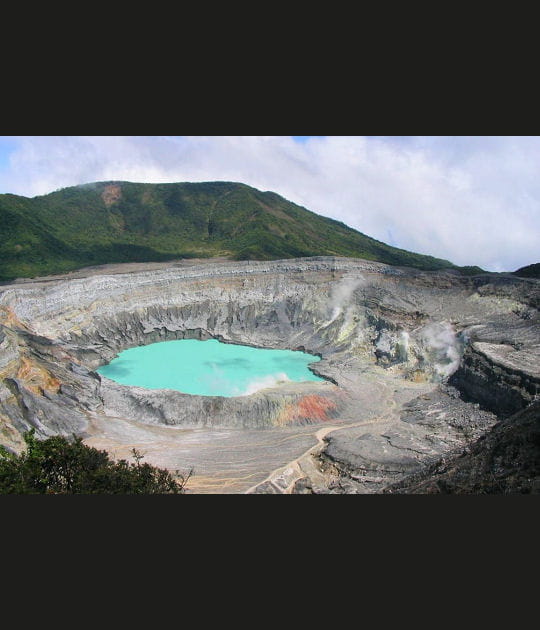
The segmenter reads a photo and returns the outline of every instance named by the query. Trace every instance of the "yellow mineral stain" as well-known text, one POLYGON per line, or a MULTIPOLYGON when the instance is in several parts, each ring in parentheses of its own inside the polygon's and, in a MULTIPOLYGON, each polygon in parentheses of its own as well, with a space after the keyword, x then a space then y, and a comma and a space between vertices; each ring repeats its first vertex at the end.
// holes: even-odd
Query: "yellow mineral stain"
POLYGON ((27 330, 31 329, 17 317, 15 313, 10 307, 6 306, 0 306, 0 324, 10 328, 21 328, 27 330))
POLYGON ((59 380, 53 376, 44 368, 40 366, 35 362, 26 357, 21 357, 20 367, 17 372, 17 378, 23 381, 26 387, 31 391, 42 396, 44 391, 51 393, 57 393, 61 384, 59 380))

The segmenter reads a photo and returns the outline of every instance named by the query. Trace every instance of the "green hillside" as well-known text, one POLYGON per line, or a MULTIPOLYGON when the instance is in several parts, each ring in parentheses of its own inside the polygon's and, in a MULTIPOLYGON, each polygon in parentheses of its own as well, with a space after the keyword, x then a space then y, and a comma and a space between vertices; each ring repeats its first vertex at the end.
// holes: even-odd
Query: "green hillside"
POLYGON ((536 278, 540 278, 540 263, 536 263, 523 267, 513 272, 514 275, 521 277, 536 278))
POLYGON ((265 260, 324 255, 354 257, 429 270, 448 268, 460 269, 448 261, 395 248, 373 239, 337 221, 318 215, 271 192, 262 192, 244 184, 225 182, 146 184, 123 182, 101 182, 66 188, 46 195, 30 198, 7 194, 0 195, 0 281, 68 271, 85 266, 116 262, 157 261, 178 258, 224 256, 233 259, 265 260))

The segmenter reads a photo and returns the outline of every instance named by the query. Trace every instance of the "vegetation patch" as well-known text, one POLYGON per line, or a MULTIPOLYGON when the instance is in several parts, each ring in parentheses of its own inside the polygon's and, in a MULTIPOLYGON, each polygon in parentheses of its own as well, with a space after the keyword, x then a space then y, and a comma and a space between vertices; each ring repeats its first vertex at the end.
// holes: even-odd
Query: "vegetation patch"
MULTIPOLYGON (((462 270, 448 261, 395 248, 367 236, 338 221, 318 215, 271 192, 263 192, 243 184, 228 182, 145 184, 125 182, 100 182, 60 189, 47 195, 28 198, 11 194, 0 194, 0 281, 68 272, 85 266, 125 262, 154 262, 182 258, 226 256, 234 260, 268 260, 315 256, 338 256, 359 258, 395 265, 430 270, 449 269, 462 270)), ((481 273, 481 268, 463 268, 464 273, 481 273)))
POLYGON ((131 463, 125 460, 112 461, 106 452, 84 445, 81 438, 75 437, 71 440, 59 435, 39 441, 35 436, 35 430, 33 429, 23 435, 27 449, 19 455, 10 452, 4 446, 0 446, 0 494, 184 494, 185 486, 191 474, 174 476, 167 470, 154 467, 146 463, 141 463, 142 456, 136 449, 132 450, 135 463, 131 463))
POLYGON ((540 278, 540 263, 536 263, 521 268, 512 273, 515 275, 521 277, 536 278, 540 278))

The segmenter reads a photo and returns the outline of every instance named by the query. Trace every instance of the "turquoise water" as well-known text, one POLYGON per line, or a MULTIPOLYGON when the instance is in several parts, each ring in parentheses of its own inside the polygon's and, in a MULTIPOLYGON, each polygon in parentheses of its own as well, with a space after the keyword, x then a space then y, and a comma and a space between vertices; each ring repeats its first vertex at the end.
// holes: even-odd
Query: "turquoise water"
POLYGON ((217 339, 205 340, 176 340, 156 343, 124 350, 108 364, 97 369, 98 373, 121 384, 138 386, 153 389, 173 389, 189 394, 232 397, 250 394, 266 387, 272 387, 282 381, 324 381, 308 369, 307 365, 316 362, 321 358, 300 351, 263 349, 220 343, 217 339))

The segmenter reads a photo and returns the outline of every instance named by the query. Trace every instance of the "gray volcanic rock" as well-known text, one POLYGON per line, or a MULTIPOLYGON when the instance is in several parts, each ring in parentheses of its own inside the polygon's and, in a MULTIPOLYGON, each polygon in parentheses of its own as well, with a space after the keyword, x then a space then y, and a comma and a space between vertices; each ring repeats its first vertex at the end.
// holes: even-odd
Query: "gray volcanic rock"
MULTIPOLYGON (((270 492, 380 492, 386 485, 423 469, 481 436, 498 420, 528 406, 538 397, 540 381, 540 281, 501 274, 464 277, 454 272, 425 272, 354 259, 316 257, 270 262, 189 262, 147 266, 146 270, 123 273, 91 270, 89 277, 69 277, 7 285, 0 289, 0 439, 13 450, 22 448, 21 432, 35 426, 38 436, 74 433, 113 450, 121 436, 113 427, 121 425, 163 450, 155 450, 155 463, 175 461, 171 445, 192 435, 189 431, 205 429, 204 440, 212 440, 212 430, 228 428, 243 431, 245 450, 259 431, 271 432, 276 450, 242 478, 240 461, 229 486, 224 471, 222 488, 257 490, 256 478, 270 492), (209 339, 268 348, 299 349, 322 357, 313 369, 327 382, 288 383, 236 398, 192 396, 169 390, 150 390, 116 384, 93 371, 124 349, 158 341, 188 338, 209 339), (291 447, 286 452, 304 457, 289 470, 286 484, 267 467, 278 460, 279 445, 286 438, 305 450, 307 435, 316 446, 321 427, 336 427, 322 438, 322 449, 309 460, 291 447)), ((198 447, 210 474, 207 442, 174 451, 191 457, 198 447)), ((202 473, 191 481, 207 488, 213 487, 210 478, 202 473)))
POLYGON ((539 327, 538 314, 526 310, 527 317, 518 322, 512 317, 497 318, 484 325, 468 328, 469 343, 459 368, 449 381, 459 389, 467 400, 477 401, 487 408, 492 410, 502 417, 506 417, 531 404, 540 393, 540 345, 538 341, 538 331, 539 327))
MULTIPOLYGON (((301 399, 311 396, 317 398, 318 402, 323 404, 327 400, 326 416, 328 420, 339 414, 339 399, 335 399, 334 393, 337 388, 330 383, 308 382, 282 385, 278 388, 263 390, 247 396, 231 397, 191 395, 172 390, 149 390, 139 387, 127 387, 103 378, 101 391, 105 414, 134 418, 142 422, 170 425, 195 426, 209 426, 253 428, 267 428, 284 424, 280 419, 284 407, 294 408, 301 399)), ((308 423, 312 421, 309 415, 297 413, 295 419, 296 423, 308 423)))
POLYGON ((438 493, 467 494, 507 494, 540 493, 540 401, 536 401, 514 415, 499 422, 476 442, 457 455, 443 457, 434 464, 393 484, 388 485, 384 490, 385 493, 429 494, 438 493))
POLYGON ((445 386, 438 386, 433 390, 414 399, 402 406, 398 421, 377 433, 363 429, 353 429, 336 432, 326 438, 328 444, 321 457, 327 465, 331 465, 346 477, 358 484, 357 491, 381 491, 392 481, 424 469, 438 460, 444 455, 461 451, 464 445, 478 438, 494 425, 497 419, 494 414, 480 409, 478 404, 468 404, 460 399, 456 389, 445 386))

